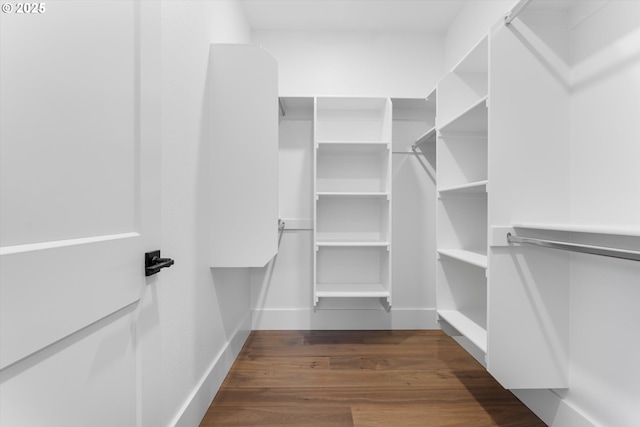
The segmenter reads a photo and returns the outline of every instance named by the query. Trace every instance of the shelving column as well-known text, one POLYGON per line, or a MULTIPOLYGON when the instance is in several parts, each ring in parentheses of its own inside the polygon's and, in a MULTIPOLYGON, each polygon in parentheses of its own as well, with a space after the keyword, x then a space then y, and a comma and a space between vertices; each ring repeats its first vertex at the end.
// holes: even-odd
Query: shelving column
POLYGON ((391 100, 384 98, 315 98, 314 114, 314 308, 321 298, 380 298, 388 308, 391 303, 391 100))
POLYGON ((437 186, 438 190, 437 227, 438 264, 437 271, 437 311, 439 320, 445 329, 467 338, 475 347, 472 351, 482 362, 487 350, 487 283, 488 135, 488 38, 484 37, 437 85, 437 186))

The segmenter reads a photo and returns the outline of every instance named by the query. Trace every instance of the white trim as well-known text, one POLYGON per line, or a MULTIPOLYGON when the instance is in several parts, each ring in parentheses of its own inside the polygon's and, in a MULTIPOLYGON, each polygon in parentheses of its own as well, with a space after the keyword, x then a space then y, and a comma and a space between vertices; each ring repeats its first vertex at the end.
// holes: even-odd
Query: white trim
POLYGON ((136 232, 131 232, 129 233, 125 233, 109 235, 70 239, 47 242, 34 243, 8 246, 0 247, 0 256, 28 252, 66 247, 80 245, 105 242, 108 241, 140 237, 140 234, 136 232))
POLYGON ((341 330, 350 329, 361 330, 384 329, 441 329, 436 320, 436 308, 400 308, 392 307, 388 313, 380 306, 380 310, 368 309, 315 309, 309 308, 273 309, 252 309, 252 330, 319 330, 324 329, 341 330))
POLYGON ((233 334, 225 346, 214 359, 209 367, 192 392, 190 393, 182 407, 169 425, 173 427, 193 427, 199 425, 207 411, 216 394, 247 339, 251 330, 250 326, 250 313, 246 314, 245 318, 233 334))
POLYGON ((561 397, 552 390, 544 389, 533 389, 529 390, 511 390, 515 396, 519 399, 541 419, 546 424, 551 427, 598 427, 599 425, 592 421, 568 400, 561 397))

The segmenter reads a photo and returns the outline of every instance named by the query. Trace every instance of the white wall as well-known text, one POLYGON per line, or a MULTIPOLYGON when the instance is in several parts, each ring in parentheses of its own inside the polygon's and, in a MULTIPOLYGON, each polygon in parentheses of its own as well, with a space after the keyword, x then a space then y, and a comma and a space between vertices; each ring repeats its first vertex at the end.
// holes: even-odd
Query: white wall
POLYGON ((448 29, 445 40, 445 66, 448 71, 485 35, 489 32, 489 28, 505 15, 519 0, 474 0, 467 2, 463 9, 459 13, 448 29))
POLYGON ((175 259, 177 265, 163 272, 153 306, 158 320, 156 332, 159 340, 161 379, 156 395, 156 409, 165 415, 148 427, 168 425, 172 418, 180 419, 177 425, 193 426, 198 424, 237 353, 250 327, 249 304, 249 273, 247 269, 210 269, 208 259, 208 211, 225 207, 212 205, 208 196, 209 107, 207 102, 209 50, 210 43, 247 43, 251 33, 240 8, 234 0, 208 1, 162 1, 163 92, 162 97, 162 209, 163 253, 175 259))
POLYGON ((281 96, 373 96, 396 97, 426 97, 443 73, 443 37, 438 34, 414 32, 340 31, 294 31, 259 30, 252 32, 252 42, 263 45, 279 62, 279 88, 281 96))
MULTIPOLYGON (((571 218, 573 223, 625 228, 633 228, 640 233, 640 121, 640 2, 612 1, 589 15, 571 30, 572 93, 571 104, 571 218)), ((595 425, 629 427, 638 425, 640 418, 640 371, 636 364, 640 357, 640 340, 638 336, 640 313, 635 302, 640 301, 640 263, 575 254, 571 259, 570 362, 570 387, 565 400, 585 414, 595 425)), ((619 239, 609 244, 625 246, 627 240, 619 239)))

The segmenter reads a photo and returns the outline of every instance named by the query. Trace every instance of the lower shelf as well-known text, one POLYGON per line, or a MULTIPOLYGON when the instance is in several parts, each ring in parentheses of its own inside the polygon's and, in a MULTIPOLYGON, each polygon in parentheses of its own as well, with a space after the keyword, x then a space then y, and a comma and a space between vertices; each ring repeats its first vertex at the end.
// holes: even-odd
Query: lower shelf
POLYGON ((459 332, 468 339, 481 350, 486 354, 487 348, 487 333, 486 329, 480 325, 469 316, 457 310, 438 310, 437 314, 459 332))
POLYGON ((327 297, 381 297, 386 298, 390 297, 390 291, 380 284, 356 284, 351 283, 347 284, 316 284, 316 298, 327 297))

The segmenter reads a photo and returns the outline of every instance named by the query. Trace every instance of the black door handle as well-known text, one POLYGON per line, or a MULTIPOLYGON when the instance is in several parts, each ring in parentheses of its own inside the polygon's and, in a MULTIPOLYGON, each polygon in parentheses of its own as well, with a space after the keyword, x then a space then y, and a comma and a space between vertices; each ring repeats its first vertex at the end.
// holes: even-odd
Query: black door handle
POLYGON ((175 263, 173 259, 160 257, 160 249, 155 251, 145 253, 145 276, 149 276, 153 275, 157 273, 163 268, 169 267, 175 263))

